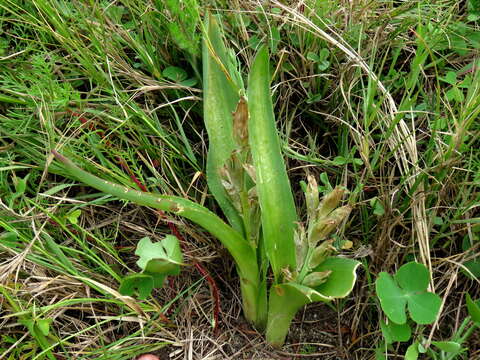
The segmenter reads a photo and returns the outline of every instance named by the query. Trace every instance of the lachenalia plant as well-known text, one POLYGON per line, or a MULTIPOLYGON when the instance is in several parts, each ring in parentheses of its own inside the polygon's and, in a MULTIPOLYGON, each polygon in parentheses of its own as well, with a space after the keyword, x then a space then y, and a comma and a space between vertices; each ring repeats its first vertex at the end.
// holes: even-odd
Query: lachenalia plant
POLYGON ((312 302, 327 302, 348 296, 355 284, 358 261, 333 255, 340 247, 329 237, 350 213, 350 206, 339 206, 344 195, 344 189, 336 188, 321 200, 315 178, 309 175, 305 193, 307 220, 303 225, 299 220, 281 149, 274 116, 270 86, 269 55, 266 47, 260 48, 251 66, 247 91, 244 86, 238 64, 232 52, 225 47, 220 29, 215 19, 211 17, 205 22, 203 46, 204 119, 209 138, 209 148, 206 173, 209 189, 225 215, 227 222, 205 207, 184 198, 138 191, 106 181, 82 170, 71 161, 56 151, 52 152, 71 175, 86 184, 122 199, 182 216, 201 226, 220 241, 233 257, 238 272, 245 318, 258 330, 266 332, 267 341, 274 346, 281 346, 284 342, 292 320, 299 309, 312 302))

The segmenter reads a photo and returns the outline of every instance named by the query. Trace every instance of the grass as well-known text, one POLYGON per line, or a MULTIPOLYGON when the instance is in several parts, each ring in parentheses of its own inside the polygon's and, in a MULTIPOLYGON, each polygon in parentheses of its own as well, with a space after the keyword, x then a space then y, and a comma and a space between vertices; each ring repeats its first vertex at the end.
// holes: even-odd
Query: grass
MULTIPOLYGON (((260 2, 212 1, 208 6, 224 23, 225 35, 239 62, 248 67, 259 44, 265 40, 272 50, 274 106, 290 180, 297 193, 296 204, 302 206, 302 181, 306 173, 322 175, 321 187, 344 185, 350 190, 351 218, 339 236, 355 243, 349 255, 362 260, 364 269, 351 297, 332 308, 312 306, 297 320, 288 345, 279 353, 266 348, 253 330, 242 324, 232 263, 215 241, 190 224, 170 217, 186 239, 186 261, 203 263, 217 283, 221 293, 220 333, 212 332, 213 306, 208 283, 190 266, 177 279, 145 301, 120 297, 117 292, 121 277, 136 270, 134 251, 137 241, 146 235, 156 240, 171 232, 167 222, 153 211, 126 203, 73 182, 53 159, 49 150, 57 149, 94 174, 136 189, 143 183, 149 191, 180 196, 216 207, 208 191, 205 178, 206 133, 202 117, 202 87, 200 51, 201 18, 208 7, 192 7, 193 0, 180 9, 171 1, 74 2, 56 0, 0 1, 0 184, 0 322, 0 351, 5 359, 128 359, 145 352, 172 353, 172 358, 185 356, 235 358, 241 349, 251 358, 293 356, 307 349, 310 357, 370 359, 382 340, 379 322, 381 314, 373 283, 380 270, 392 272, 413 258, 427 265, 433 273, 431 287, 446 301, 437 325, 424 334, 440 341, 450 338, 466 315, 464 293, 479 299, 478 280, 464 275, 465 266, 478 265, 480 156, 478 115, 480 111, 478 5, 476 1, 357 2, 309 1, 300 6, 272 1, 260 6, 260 2), (329 314, 335 332, 317 320, 329 314)), ((478 339, 472 336, 466 358, 478 358, 478 339)), ((389 349, 389 358, 401 357, 404 347, 389 349)))

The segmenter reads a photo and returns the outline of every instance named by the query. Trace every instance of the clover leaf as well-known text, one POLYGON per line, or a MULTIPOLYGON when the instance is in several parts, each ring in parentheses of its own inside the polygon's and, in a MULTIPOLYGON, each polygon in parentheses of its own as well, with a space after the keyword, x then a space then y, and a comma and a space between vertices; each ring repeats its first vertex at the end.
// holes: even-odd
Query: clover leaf
POLYGON ((139 299, 146 299, 151 293, 154 288, 162 288, 165 278, 169 275, 178 275, 180 272, 180 266, 183 265, 183 257, 178 239, 174 236, 168 234, 164 239, 159 242, 154 243, 147 237, 141 239, 138 244, 135 253, 139 258, 137 264, 143 271, 140 273, 131 274, 122 279, 119 290, 122 295, 132 296, 137 290, 139 299))
POLYGON ((178 275, 180 272, 180 264, 182 266, 183 258, 178 239, 172 235, 167 235, 162 241, 155 243, 151 242, 150 238, 146 237, 142 238, 139 242, 136 249, 135 254, 141 258, 136 263, 141 269, 148 273, 170 275, 178 275))
POLYGON ((431 324, 435 319, 441 306, 441 300, 439 296, 433 293, 426 291, 428 286, 429 278, 429 274, 428 269, 423 265, 415 262, 411 262, 402 266, 394 277, 382 271, 376 281, 376 291, 379 298, 382 309, 390 320, 397 324, 405 324, 407 320, 406 307, 408 307, 409 314, 414 321, 419 324, 431 324))
POLYGON ((152 276, 143 274, 132 274, 122 279, 119 291, 122 295, 130 296, 134 295, 135 291, 138 291, 139 299, 143 300, 147 298, 151 293, 154 287, 153 280, 152 276))

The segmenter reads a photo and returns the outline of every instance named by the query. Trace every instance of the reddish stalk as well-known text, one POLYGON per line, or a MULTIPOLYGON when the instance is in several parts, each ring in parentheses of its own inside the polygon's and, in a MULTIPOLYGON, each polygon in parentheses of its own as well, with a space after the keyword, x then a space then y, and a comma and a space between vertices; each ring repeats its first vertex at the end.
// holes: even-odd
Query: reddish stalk
POLYGON ((145 185, 140 182, 138 178, 134 175, 133 171, 129 168, 125 161, 118 156, 117 155, 117 160, 119 164, 120 164, 124 171, 126 171, 129 175, 132 181, 134 181, 141 191, 146 192, 147 192, 147 189, 145 185))
POLYGON ((76 116, 82 125, 86 126, 89 130, 93 131, 97 131, 98 135, 103 139, 105 138, 105 144, 108 148, 111 144, 109 140, 107 139, 103 130, 97 130, 96 126, 91 119, 88 119, 81 114, 77 112, 67 109, 67 110, 72 116, 76 116))
MULTIPOLYGON (((220 302, 219 291, 215 281, 214 280, 206 269, 206 268, 194 259, 194 265, 197 270, 207 281, 210 287, 213 299, 214 299, 214 331, 216 332, 218 329, 219 318, 220 308, 220 302)), ((177 237, 181 244, 187 244, 183 236, 179 232, 175 224, 167 220, 170 229, 173 235, 177 237)))

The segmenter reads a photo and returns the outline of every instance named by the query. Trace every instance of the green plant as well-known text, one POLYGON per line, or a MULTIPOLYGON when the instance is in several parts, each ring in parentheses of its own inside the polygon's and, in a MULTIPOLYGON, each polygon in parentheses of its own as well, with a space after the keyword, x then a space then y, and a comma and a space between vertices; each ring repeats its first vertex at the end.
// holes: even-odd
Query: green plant
MULTIPOLYGON (((209 151, 207 161, 207 177, 209 188, 228 220, 229 225, 208 209, 184 198, 139 192, 101 179, 78 168, 72 161, 55 151, 52 152, 69 173, 84 183, 120 198, 182 216, 201 226, 221 241, 235 260, 239 276, 245 317, 258 329, 266 332, 267 341, 276 347, 283 344, 293 317, 302 306, 317 301, 327 302, 347 296, 355 285, 358 261, 331 255, 338 249, 329 236, 349 214, 352 209, 349 205, 338 207, 345 193, 343 189, 336 187, 320 201, 319 189, 314 177, 309 176, 305 194, 307 209, 307 226, 299 223, 290 185, 280 148, 269 87, 270 79, 268 52, 266 47, 260 48, 252 65, 248 80, 248 90, 245 92, 238 64, 223 42, 221 32, 214 18, 210 18, 205 24, 203 58, 204 118, 209 137, 209 151), (270 266, 274 275, 269 291, 267 283, 270 266)), ((348 247, 350 242, 344 242, 343 247, 348 247)))
MULTIPOLYGON (((467 350, 461 346, 479 325, 480 317, 480 309, 476 303, 472 301, 468 293, 466 299, 469 316, 464 320, 452 338, 446 341, 431 341, 432 346, 427 346, 428 342, 421 334, 424 325, 433 323, 437 317, 440 309, 441 301, 440 296, 427 291, 430 275, 428 269, 423 265, 415 262, 411 262, 401 266, 394 277, 382 271, 376 281, 376 290, 382 310, 388 318, 388 322, 380 320, 381 330, 387 347, 396 342, 408 342, 412 336, 412 329, 410 325, 417 324, 417 335, 405 352, 405 360, 416 360, 421 352, 435 360, 452 360, 467 350), (410 317, 406 315, 406 306, 410 317)), ((384 359, 385 355, 380 351, 377 356, 378 359, 384 359)))
POLYGON ((122 280, 119 290, 122 295, 133 295, 136 289, 138 291, 140 299, 146 299, 154 288, 162 288, 166 277, 170 275, 178 275, 180 272, 180 267, 183 263, 183 257, 178 238, 172 235, 167 235, 161 242, 154 243, 147 237, 142 238, 137 245, 135 254, 141 258, 136 262, 143 272, 129 275, 122 280))

